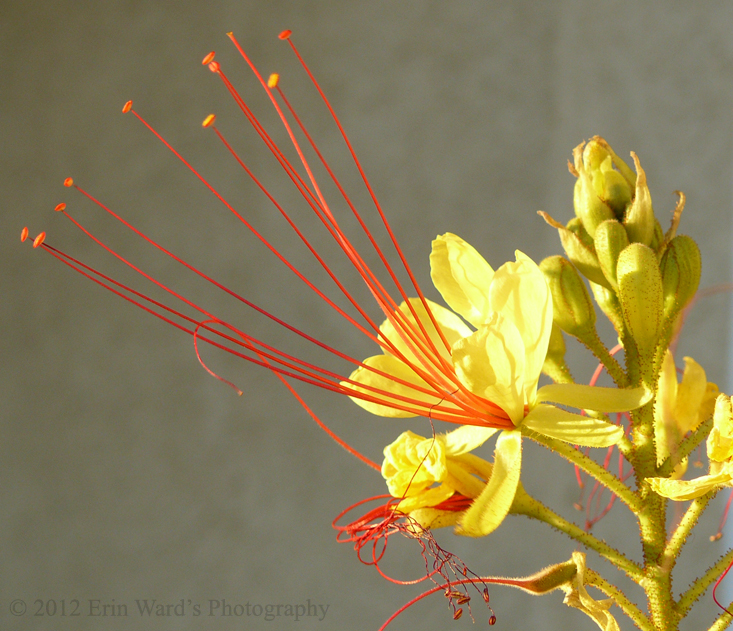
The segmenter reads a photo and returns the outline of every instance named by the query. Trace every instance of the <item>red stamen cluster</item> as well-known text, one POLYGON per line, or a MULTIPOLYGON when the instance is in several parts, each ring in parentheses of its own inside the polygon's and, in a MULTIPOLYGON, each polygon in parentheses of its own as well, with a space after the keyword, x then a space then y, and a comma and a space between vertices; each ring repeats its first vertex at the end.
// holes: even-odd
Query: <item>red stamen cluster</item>
MULTIPOLYGON (((352 543, 360 561, 367 565, 373 565, 381 576, 392 582, 402 585, 410 585, 430 580, 435 586, 397 611, 380 629, 384 629, 396 616, 425 596, 442 591, 448 600, 455 620, 461 618, 465 604, 472 619, 470 586, 478 593, 491 612, 489 624, 494 625, 496 618, 489 604, 489 594, 487 581, 472 572, 460 558, 444 549, 437 543, 430 530, 425 529, 415 519, 396 510, 400 500, 386 494, 361 501, 349 507, 336 517, 332 525, 338 532, 337 540, 342 543, 352 543), (379 565, 386 552, 388 540, 393 534, 400 534, 419 543, 425 564, 425 575, 417 579, 409 580, 396 579, 384 573, 379 565), (337 524, 343 517, 353 510, 367 503, 384 499, 388 501, 368 511, 364 515, 345 525, 337 524), (364 559, 361 552, 365 548, 371 548, 370 558, 364 559)), ((472 500, 457 493, 435 509, 462 511, 467 509, 472 500)))

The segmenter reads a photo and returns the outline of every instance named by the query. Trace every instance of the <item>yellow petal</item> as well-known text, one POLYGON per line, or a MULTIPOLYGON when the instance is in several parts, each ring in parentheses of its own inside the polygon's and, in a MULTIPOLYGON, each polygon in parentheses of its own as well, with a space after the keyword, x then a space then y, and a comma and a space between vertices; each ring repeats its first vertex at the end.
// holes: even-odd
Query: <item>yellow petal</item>
POLYGON ((674 416, 680 431, 683 436, 696 425, 698 418, 698 412, 703 400, 707 387, 706 373, 702 367, 690 357, 684 357, 685 367, 682 380, 678 387, 678 391, 675 403, 674 416))
POLYGON ((552 326, 552 299, 544 276, 537 265, 527 256, 517 250, 515 263, 510 262, 503 265, 496 271, 490 289, 490 309, 501 313, 515 324, 523 340, 525 348, 525 397, 530 401, 536 389, 539 377, 547 352, 552 326))
POLYGON ((457 530, 458 534, 475 537, 484 536, 495 530, 505 518, 514 499, 519 482, 521 470, 521 434, 517 431, 504 431, 497 440, 491 478, 482 492, 465 513, 457 530))
POLYGON ((446 454, 449 456, 457 456, 472 451, 481 445, 498 431, 497 429, 466 425, 448 433, 444 436, 446 448, 446 454))
POLYGON ((456 312, 477 328, 488 318, 489 285, 494 274, 493 269, 475 249, 458 236, 448 233, 436 238, 432 243, 432 251, 430 256, 431 276, 434 284, 447 304, 456 312))
POLYGON ((537 402, 550 402, 582 409, 588 409, 606 413, 623 412, 635 409, 642 406, 650 400, 654 394, 641 387, 626 389, 611 388, 576 384, 550 384, 544 386, 537 391, 537 402))
POLYGON ((384 449, 384 459, 381 472, 387 483, 388 489, 393 496, 400 497, 416 495, 434 483, 443 481, 448 476, 448 469, 446 464, 445 445, 442 437, 425 438, 410 431, 406 431, 384 449))
POLYGON ((531 410, 522 423, 522 427, 535 431, 546 436, 574 444, 591 447, 606 447, 616 444, 624 434, 623 428, 601 420, 575 414, 566 411, 549 405, 541 404, 531 410))
POLYGON ((423 529, 432 529, 456 525, 462 513, 455 511, 440 510, 433 508, 420 508, 410 513, 410 518, 417 522, 423 529))
POLYGON ((615 604, 615 600, 610 598, 597 601, 591 597, 586 588, 584 575, 586 570, 585 554, 577 551, 572 553, 572 558, 577 568, 577 573, 571 581, 561 587, 566 593, 564 603, 580 610, 590 617, 603 631, 620 631, 619 626, 609 611, 610 607, 615 604))
MULTIPOLYGON (((400 316, 385 320, 380 327, 380 337, 392 343, 408 362, 413 363, 420 367, 424 366, 416 357, 415 351, 419 348, 426 349, 431 348, 425 343, 419 347, 412 341, 415 335, 424 340, 424 331, 428 334, 433 346, 442 356, 449 358, 450 354, 435 327, 422 301, 417 298, 410 298, 410 308, 404 301, 399 308, 400 316), (405 320, 412 326, 406 332, 404 326, 405 320), (418 315, 420 325, 413 314, 413 310, 418 315)), ((473 332, 459 317, 449 310, 433 302, 426 299, 426 303, 436 321, 440 327, 450 347, 458 340, 469 335, 473 332)), ((426 350, 417 352, 422 355, 426 350)))
POLYGON ((654 420, 655 440, 657 448, 657 465, 661 465, 671 453, 671 449, 678 444, 679 438, 674 421, 674 409, 677 396, 677 390, 678 384, 674 359, 669 349, 665 354, 659 379, 654 407, 654 420))
POLYGON ((430 395, 412 388, 409 384, 429 390, 430 386, 405 364, 394 357, 385 354, 366 358, 363 363, 367 368, 359 367, 350 375, 350 380, 368 387, 362 388, 346 381, 340 383, 354 393, 361 393, 365 398, 351 395, 353 401, 373 414, 395 418, 407 418, 419 415, 418 411, 412 412, 393 408, 388 404, 391 402, 398 406, 422 407, 425 403, 429 406, 438 404, 447 405, 443 398, 430 395), (409 398, 413 403, 399 399, 400 396, 409 398), (386 403, 368 400, 375 397, 386 403), (369 367, 386 374, 374 373, 369 367), (406 383, 397 383, 396 378, 406 383))
POLYGON ((468 388, 471 392, 488 399, 503 409, 517 426, 522 420, 524 408, 525 349, 522 337, 514 323, 502 314, 494 312, 487 323, 483 325, 472 335, 458 341, 453 348, 453 361, 458 377, 468 388))
POLYGON ((664 478, 648 478, 647 480, 654 491, 661 496, 677 501, 685 501, 699 497, 710 491, 725 485, 729 485, 733 479, 726 466, 719 474, 702 476, 692 480, 679 480, 664 478))
POLYGON ((422 490, 419 494, 407 497, 400 502, 397 507, 399 511, 407 514, 420 508, 433 507, 449 499, 456 491, 448 484, 441 484, 439 486, 422 490))

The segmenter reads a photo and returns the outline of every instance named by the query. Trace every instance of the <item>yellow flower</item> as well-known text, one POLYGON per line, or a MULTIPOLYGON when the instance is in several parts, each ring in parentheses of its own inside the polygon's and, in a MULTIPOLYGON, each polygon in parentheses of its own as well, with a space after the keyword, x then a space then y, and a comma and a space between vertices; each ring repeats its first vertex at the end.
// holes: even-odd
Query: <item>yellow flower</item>
MULTIPOLYGON (((655 438, 657 449, 657 464, 661 465, 666 459, 672 456, 687 432, 693 431, 704 421, 712 415, 718 391, 716 384, 707 382, 704 369, 690 357, 684 357, 685 365, 682 381, 678 383, 674 360, 671 352, 667 351, 664 360, 658 384, 654 410, 655 438)), ((677 464, 672 475, 675 479, 680 477, 685 473, 687 466, 687 458, 677 464)))
POLYGON ((713 416, 714 426, 707 439, 707 451, 710 464, 708 474, 691 480, 683 480, 663 478, 649 478, 648 482, 653 490, 660 495, 676 501, 684 501, 696 498, 725 486, 733 486, 733 403, 730 397, 720 394, 715 402, 715 407, 713 416))
MULTIPOLYGON (((370 412, 389 417, 421 416, 476 427, 509 430, 497 442, 493 475, 461 522, 464 534, 479 536, 492 531, 500 522, 507 497, 510 505, 518 484, 521 461, 521 432, 533 431, 571 443, 602 448, 616 443, 623 436, 623 429, 605 421, 569 412, 548 403, 607 412, 627 411, 643 404, 650 396, 642 388, 623 390, 570 384, 537 386, 547 351, 552 325, 552 299, 542 272, 530 258, 517 250, 515 262, 508 262, 495 271, 469 244, 450 232, 435 239, 430 259, 432 280, 453 312, 423 298, 402 303, 379 329, 384 353, 369 358, 341 385, 352 390, 354 400, 370 412), (498 501, 502 510, 494 510, 498 501)), ((486 440, 491 433, 484 433, 475 446, 486 440)))

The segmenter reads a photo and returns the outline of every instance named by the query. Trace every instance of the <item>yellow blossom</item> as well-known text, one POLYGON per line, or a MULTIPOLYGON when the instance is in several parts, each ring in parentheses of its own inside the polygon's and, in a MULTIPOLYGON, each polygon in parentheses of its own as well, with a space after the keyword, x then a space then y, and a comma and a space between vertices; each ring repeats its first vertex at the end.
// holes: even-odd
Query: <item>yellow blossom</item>
POLYGON ((379 329, 384 353, 366 359, 343 385, 350 388, 355 402, 375 414, 394 417, 423 416, 476 427, 510 430, 497 441, 493 475, 462 521, 463 534, 481 536, 496 528, 505 503, 512 500, 518 484, 521 461, 521 432, 534 431, 549 437, 584 446, 605 447, 615 444, 623 435, 622 428, 602 420, 567 411, 549 403, 604 412, 618 412, 638 408, 650 395, 641 388, 624 390, 569 384, 537 386, 548 347, 553 322, 552 299, 544 275, 531 259, 517 250, 515 262, 507 262, 495 271, 469 244, 451 233, 435 238, 430 259, 432 280, 453 312, 423 298, 402 303, 379 329))

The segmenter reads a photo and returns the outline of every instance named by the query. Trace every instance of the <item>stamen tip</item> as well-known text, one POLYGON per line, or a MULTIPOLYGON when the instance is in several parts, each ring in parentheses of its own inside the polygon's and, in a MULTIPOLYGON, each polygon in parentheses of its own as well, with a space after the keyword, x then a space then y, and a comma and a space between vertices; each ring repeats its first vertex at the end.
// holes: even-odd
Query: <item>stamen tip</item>
POLYGON ((497 620, 497 619, 495 615, 491 615, 489 619, 488 623, 490 626, 494 626, 496 624, 497 620))
POLYGON ((64 180, 63 184, 65 187, 69 187, 73 186, 74 183, 73 178, 69 177, 64 180))
POLYGON ((210 114, 203 120, 202 125, 202 127, 207 128, 213 125, 215 121, 216 117, 214 114, 210 114))
POLYGON ((278 36, 278 38, 282 40, 286 40, 289 39, 292 34, 292 30, 283 30, 278 36))
POLYGON ((207 65, 210 71, 215 73, 219 72, 220 66, 220 65, 217 61, 213 61, 207 65))
POLYGON ((28 236, 28 228, 26 227, 24 227, 21 232, 20 238, 21 242, 25 242, 28 236))
POLYGON ((272 73, 269 77, 267 83, 268 88, 272 89, 276 88, 279 82, 279 74, 277 73, 272 73))
POLYGON ((45 232, 42 232, 34 239, 33 244, 33 248, 36 248, 43 244, 45 240, 46 234, 45 232))
POLYGON ((215 52, 211 51, 204 57, 202 61, 202 65, 208 65, 213 61, 215 56, 215 52))
POLYGON ((129 112, 132 108, 133 103, 132 100, 128 100, 123 106, 122 111, 123 115, 129 112))
POLYGON ((64 211, 66 207, 66 204, 64 203, 60 203, 53 209, 57 212, 64 211))

